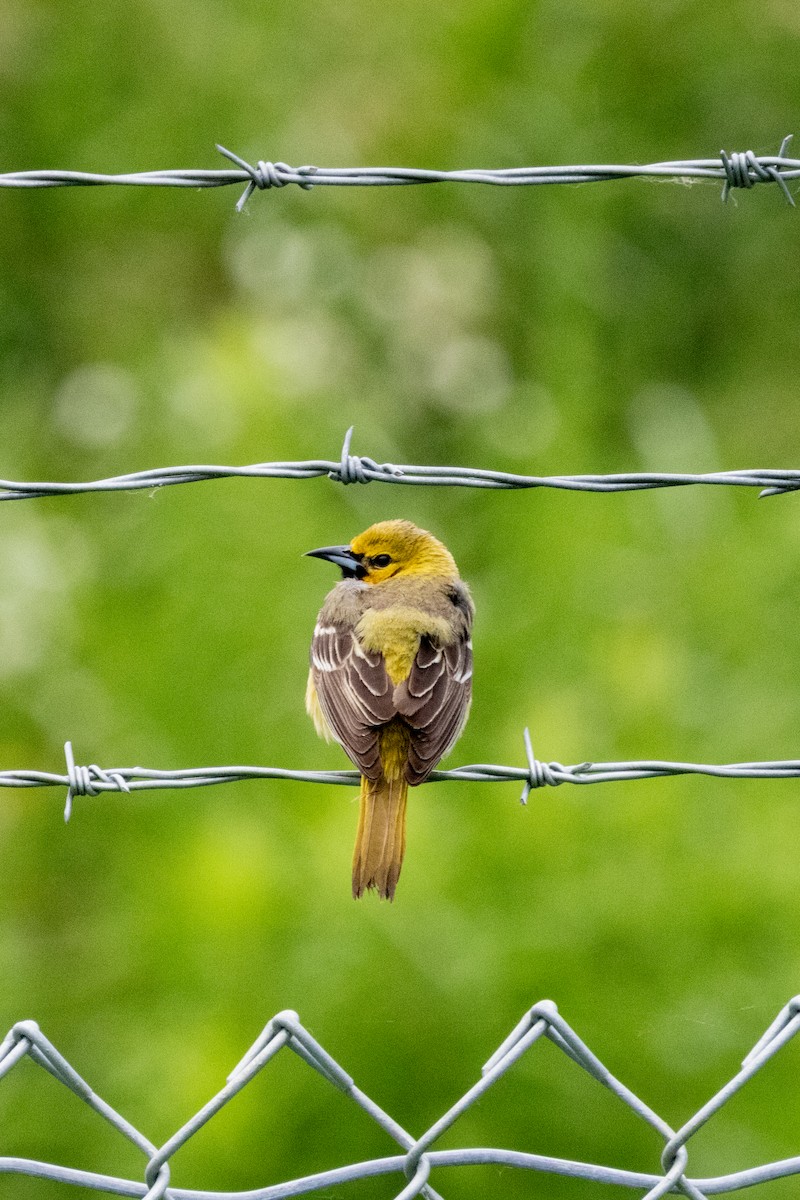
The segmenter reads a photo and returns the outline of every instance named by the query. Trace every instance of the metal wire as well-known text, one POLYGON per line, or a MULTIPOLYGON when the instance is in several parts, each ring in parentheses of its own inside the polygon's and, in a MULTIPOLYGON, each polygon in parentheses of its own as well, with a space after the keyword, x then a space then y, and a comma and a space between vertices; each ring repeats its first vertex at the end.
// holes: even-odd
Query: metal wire
POLYGON ((27 188, 78 186, 147 186, 204 188, 246 183, 246 188, 236 206, 240 212, 254 190, 269 190, 293 184, 307 190, 320 186, 394 186, 451 182, 511 186, 590 183, 635 177, 722 180, 722 200, 726 201, 732 188, 751 188, 758 183, 777 183, 790 206, 795 204, 786 181, 800 178, 800 160, 786 158, 786 151, 793 137, 785 137, 777 155, 756 155, 751 151, 727 153, 722 149, 718 157, 644 164, 608 165, 569 165, 446 171, 393 167, 324 168, 310 165, 293 167, 281 162, 259 161, 254 165, 218 144, 217 151, 234 164, 236 169, 191 169, 161 170, 114 175, 66 170, 34 170, 10 172, 0 175, 0 187, 27 188))
MULTIPOLYGON (((18 1157, 0 1157, 0 1174, 23 1175, 145 1200, 228 1200, 237 1195, 253 1200, 282 1200, 369 1178, 393 1174, 405 1179, 394 1200, 442 1200, 429 1183, 431 1172, 454 1166, 498 1165, 631 1189, 650 1200, 675 1192, 700 1200, 800 1174, 800 1156, 709 1178, 692 1178, 688 1173, 690 1139, 800 1030, 800 995, 785 1006, 724 1086, 676 1131, 602 1064, 548 1000, 534 1005, 486 1062, 479 1080, 416 1139, 364 1092, 289 1010, 274 1016, 216 1094, 159 1148, 96 1094, 32 1021, 17 1022, 0 1045, 0 1081, 27 1057, 65 1086, 141 1152, 146 1163, 141 1182, 18 1157), (402 1151, 243 1193, 225 1193, 170 1187, 172 1157, 284 1049, 288 1049, 366 1112, 402 1151), (491 1148, 433 1149, 444 1133, 534 1046, 545 1038, 652 1128, 662 1142, 659 1170, 649 1173, 520 1151, 491 1148)), ((791 206, 795 204, 787 182, 800 178, 800 160, 787 158, 788 136, 776 156, 721 151, 717 158, 634 165, 551 166, 492 170, 434 171, 399 168, 321 168, 260 161, 254 166, 219 146, 236 170, 169 170, 113 175, 56 170, 12 172, 0 175, 0 188, 122 185, 203 188, 246 184, 236 209, 241 210, 253 192, 295 184, 307 191, 317 186, 392 186, 450 182, 511 186, 584 183, 636 177, 721 180, 723 201, 733 189, 775 182, 791 206)), ((513 489, 542 487, 595 492, 627 491, 700 484, 757 487, 767 496, 800 489, 800 470, 750 470, 701 474, 632 473, 611 475, 529 476, 466 467, 400 466, 350 454, 350 429, 339 461, 274 462, 235 467, 202 465, 153 469, 91 482, 30 484, 0 480, 0 499, 9 500, 89 492, 126 491, 230 477, 330 478, 343 484, 372 482, 513 489)), ((433 773, 431 781, 523 782, 522 804, 533 788, 697 774, 733 778, 800 778, 800 759, 712 765, 653 760, 566 765, 536 760, 527 729, 525 767, 478 764, 433 773)), ((65 746, 66 774, 31 771, 0 771, 0 787, 66 786, 65 820, 70 817, 74 797, 106 792, 206 786, 253 779, 280 779, 351 786, 360 778, 356 771, 299 771, 267 767, 227 766, 164 771, 76 765, 69 741, 65 746)))
POLYGON ((308 460, 259 463, 245 466, 192 465, 155 468, 92 481, 62 482, 23 482, 0 479, 0 501, 7 501, 88 493, 148 490, 180 484, 228 478, 268 478, 309 479, 325 477, 343 484, 378 482, 411 486, 443 486, 512 489, 552 488, 563 490, 589 492, 624 492, 696 485, 758 487, 762 497, 800 490, 800 469, 752 469, 696 474, 688 473, 638 472, 603 475, 530 476, 473 467, 381 464, 369 457, 352 455, 350 451, 353 427, 347 431, 339 460, 308 460))
MULTIPOLYGON (((74 797, 113 791, 129 793, 137 791, 192 788, 255 780, 286 780, 305 783, 357 786, 361 777, 357 770, 300 770, 263 766, 220 766, 159 770, 136 766, 105 769, 96 764, 76 766, 70 741, 65 744, 66 774, 32 770, 0 770, 0 787, 22 788, 59 786, 67 788, 64 816, 66 822, 71 818, 74 797)), ((800 759, 746 762, 729 764, 704 764, 655 760, 587 762, 566 766, 556 761, 542 762, 534 756, 529 731, 524 729, 524 740, 527 762, 523 767, 488 764, 475 764, 431 772, 428 782, 458 781, 487 783, 500 782, 523 782, 520 803, 526 804, 531 790, 546 786, 554 787, 566 783, 582 785, 690 775, 699 775, 726 778, 775 779, 800 778, 800 759)))
POLYGON ((159 1148, 99 1097, 41 1032, 34 1020, 15 1023, 0 1046, 0 1081, 26 1056, 75 1094, 141 1152, 146 1160, 142 1182, 18 1157, 0 1157, 0 1174, 24 1175, 92 1189, 108 1194, 162 1200, 283 1200, 379 1176, 404 1176, 394 1200, 443 1200, 428 1182, 433 1170, 442 1178, 445 1167, 497 1165, 630 1189, 646 1200, 654 1200, 675 1192, 699 1200, 715 1195, 728 1194, 800 1173, 800 1155, 706 1179, 688 1175, 689 1142, 759 1070, 794 1037, 800 1027, 800 995, 787 1003, 744 1060, 741 1067, 678 1131, 607 1069, 564 1019, 552 1001, 541 1001, 530 1009, 487 1061, 477 1082, 416 1139, 358 1087, 346 1071, 302 1025, 296 1012, 284 1011, 275 1015, 228 1077, 223 1088, 159 1148), (286 1048, 359 1106, 403 1152, 341 1166, 281 1183, 236 1193, 170 1187, 172 1156, 286 1048), (435 1144, 477 1100, 544 1038, 603 1087, 653 1130, 662 1144, 659 1169, 650 1173, 556 1157, 536 1152, 491 1148, 434 1149, 435 1144))

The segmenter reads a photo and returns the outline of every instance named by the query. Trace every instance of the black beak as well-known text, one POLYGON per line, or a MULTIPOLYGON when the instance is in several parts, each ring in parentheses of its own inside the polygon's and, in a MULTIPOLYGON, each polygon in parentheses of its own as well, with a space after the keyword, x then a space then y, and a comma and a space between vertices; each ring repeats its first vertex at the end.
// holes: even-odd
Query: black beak
POLYGON ((363 578, 364 570, 358 557, 350 549, 348 545, 322 547, 305 553, 307 556, 320 558, 329 561, 341 569, 345 578, 363 578))

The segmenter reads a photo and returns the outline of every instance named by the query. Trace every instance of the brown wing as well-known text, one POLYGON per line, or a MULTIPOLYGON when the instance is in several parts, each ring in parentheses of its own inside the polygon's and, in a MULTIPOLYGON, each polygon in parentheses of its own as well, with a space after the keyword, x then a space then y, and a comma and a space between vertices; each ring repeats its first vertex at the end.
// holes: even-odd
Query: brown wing
POLYGON ((387 674, 382 654, 364 650, 351 627, 319 623, 315 629, 311 647, 311 669, 321 709, 336 738, 366 778, 377 779, 381 774, 381 768, 378 736, 380 728, 393 718, 397 712, 393 698, 394 688, 387 674))
POLYGON ((446 646, 436 646, 428 637, 423 638, 408 678, 394 689, 394 701, 397 713, 402 716, 411 728, 412 734, 406 777, 411 785, 422 783, 456 741, 467 719, 471 700, 472 646, 467 629, 458 640, 446 646))

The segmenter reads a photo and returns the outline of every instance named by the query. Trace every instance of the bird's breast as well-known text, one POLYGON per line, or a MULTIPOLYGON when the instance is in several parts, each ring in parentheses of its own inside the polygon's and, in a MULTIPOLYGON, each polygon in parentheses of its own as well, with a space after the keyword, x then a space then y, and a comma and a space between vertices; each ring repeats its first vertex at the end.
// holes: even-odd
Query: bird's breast
POLYGON ((452 639, 452 630, 445 620, 423 610, 408 606, 395 605, 387 608, 369 609, 363 614, 356 628, 356 634, 365 650, 382 654, 391 682, 396 685, 407 678, 411 670, 423 636, 428 636, 441 643, 446 643, 452 639))

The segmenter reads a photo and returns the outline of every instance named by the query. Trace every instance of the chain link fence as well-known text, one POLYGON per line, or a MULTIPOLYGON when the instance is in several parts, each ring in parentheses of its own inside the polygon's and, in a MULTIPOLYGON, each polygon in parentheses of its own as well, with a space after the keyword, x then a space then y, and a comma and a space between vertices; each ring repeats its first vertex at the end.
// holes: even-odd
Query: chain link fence
POLYGON ((549 1000, 534 1005, 488 1059, 477 1082, 416 1139, 357 1086, 349 1074, 306 1029, 295 1012, 287 1011, 275 1015, 227 1078, 221 1090, 159 1147, 97 1095, 32 1021, 17 1022, 0 1045, 0 1080, 6 1077, 26 1055, 82 1100, 142 1153, 146 1161, 142 1182, 19 1157, 0 1157, 0 1173, 29 1176, 117 1195, 155 1200, 283 1200, 382 1176, 396 1176, 394 1200, 443 1199, 430 1181, 435 1170, 437 1186, 446 1186, 447 1167, 495 1165, 629 1189, 646 1200, 654 1200, 675 1192, 696 1200, 746 1189, 800 1174, 800 1156, 708 1178, 694 1178, 689 1171, 690 1141, 763 1066, 793 1038, 800 1028, 800 995, 785 1006, 744 1059, 740 1070, 677 1130, 615 1076, 586 1045, 549 1000), (402 1152, 334 1168, 275 1185, 234 1193, 172 1187, 170 1162, 174 1155, 284 1049, 290 1050, 368 1114, 402 1152), (650 1173, 508 1149, 484 1148, 434 1149, 437 1142, 477 1100, 545 1038, 648 1125, 662 1142, 659 1170, 650 1173))

